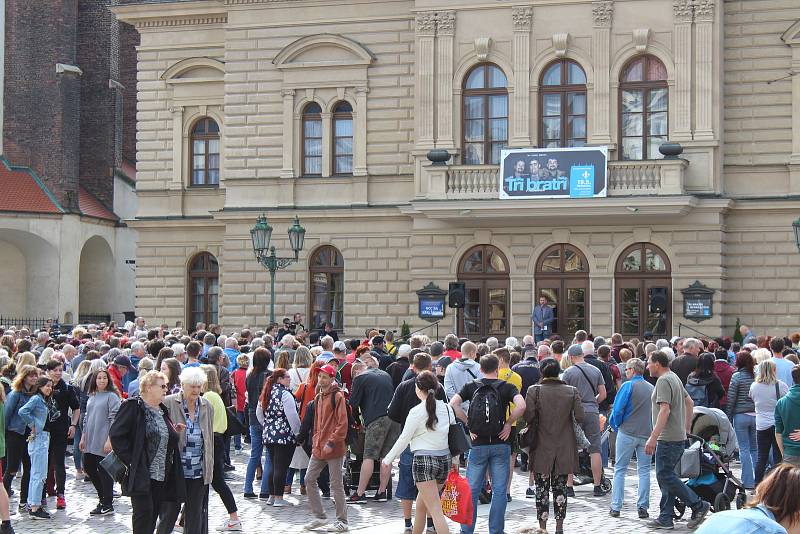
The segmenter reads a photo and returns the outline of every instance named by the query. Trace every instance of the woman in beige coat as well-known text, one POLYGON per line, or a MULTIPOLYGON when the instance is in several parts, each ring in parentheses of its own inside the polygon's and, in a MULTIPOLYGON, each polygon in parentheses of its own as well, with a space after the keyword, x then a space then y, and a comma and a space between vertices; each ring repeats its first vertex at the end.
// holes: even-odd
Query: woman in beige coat
POLYGON ((577 446, 572 423, 573 416, 578 423, 583 422, 584 412, 577 389, 559 380, 560 365, 555 359, 545 359, 541 364, 542 379, 540 383, 528 389, 526 397, 526 410, 523 417, 528 422, 529 433, 536 433, 528 439, 535 441, 530 450, 531 468, 534 473, 537 515, 540 529, 546 529, 549 512, 549 492, 552 487, 554 509, 556 520, 556 534, 562 534, 567 505, 567 475, 574 473, 578 466, 577 446))

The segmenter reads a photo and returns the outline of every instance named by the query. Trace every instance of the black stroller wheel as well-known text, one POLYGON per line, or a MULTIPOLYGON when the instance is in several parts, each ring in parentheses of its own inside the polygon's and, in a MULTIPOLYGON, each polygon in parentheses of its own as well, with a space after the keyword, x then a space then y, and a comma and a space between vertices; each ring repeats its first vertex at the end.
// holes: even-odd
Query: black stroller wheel
POLYGON ((676 500, 674 507, 673 518, 676 520, 680 520, 684 514, 686 509, 686 505, 682 501, 676 500))
POLYGON ((600 486, 602 490, 606 493, 610 492, 612 488, 612 484, 611 480, 605 477, 602 477, 600 486))
POLYGON ((714 501, 714 513, 723 511, 730 510, 730 506, 731 502, 727 495, 723 493, 719 493, 716 497, 714 501))

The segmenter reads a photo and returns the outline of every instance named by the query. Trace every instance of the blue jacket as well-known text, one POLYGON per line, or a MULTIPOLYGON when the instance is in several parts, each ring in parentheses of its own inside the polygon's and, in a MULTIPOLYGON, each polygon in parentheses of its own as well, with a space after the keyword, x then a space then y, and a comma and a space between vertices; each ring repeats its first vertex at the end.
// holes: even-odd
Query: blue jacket
POLYGON ((240 353, 241 352, 233 348, 227 348, 223 351, 228 357, 230 361, 229 370, 232 374, 239 366, 236 360, 240 353))
POLYGON ((719 512, 709 516, 695 532, 697 534, 716 534, 724 532, 729 532, 739 534, 786 534, 786 530, 774 520, 773 514, 762 505, 752 508, 719 512))
POLYGON ((48 407, 41 395, 35 394, 30 399, 19 411, 20 416, 32 430, 38 433, 43 430, 48 418, 48 407))
POLYGON ((551 326, 555 319, 552 307, 546 305, 543 307, 539 305, 535 305, 531 318, 534 326, 534 334, 541 334, 545 331, 549 333, 553 330, 551 326), (546 330, 540 327, 539 322, 546 326, 546 330))
POLYGON ((28 401, 32 397, 30 395, 16 391, 12 391, 7 398, 4 407, 5 425, 7 430, 12 431, 21 435, 25 435, 27 426, 26 422, 20 416, 19 411, 28 401))

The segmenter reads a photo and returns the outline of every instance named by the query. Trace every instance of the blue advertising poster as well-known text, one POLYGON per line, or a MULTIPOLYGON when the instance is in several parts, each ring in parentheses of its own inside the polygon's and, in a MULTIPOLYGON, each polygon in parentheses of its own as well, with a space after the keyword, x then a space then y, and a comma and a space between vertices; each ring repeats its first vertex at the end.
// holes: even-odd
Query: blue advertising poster
POLYGON ((419 316, 422 318, 444 318, 444 300, 434 299, 421 299, 419 302, 419 316))
POLYGON ((608 148, 603 147, 588 147, 502 150, 501 157, 499 195, 500 199, 573 198, 582 198, 605 197, 607 193, 607 170, 608 148))

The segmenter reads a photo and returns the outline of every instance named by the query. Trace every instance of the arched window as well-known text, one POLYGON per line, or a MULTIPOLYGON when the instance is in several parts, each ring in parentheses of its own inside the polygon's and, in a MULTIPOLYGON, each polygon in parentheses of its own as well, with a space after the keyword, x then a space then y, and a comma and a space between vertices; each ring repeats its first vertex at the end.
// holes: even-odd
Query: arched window
POLYGON ((344 101, 339 103, 334 107, 333 118, 333 174, 341 175, 352 174, 353 170, 353 119, 352 108, 349 102, 344 101))
POLYGON ((490 336, 505 338, 508 334, 508 322, 510 309, 509 272, 508 262, 504 254, 498 249, 490 245, 478 245, 467 251, 459 261, 458 280, 465 282, 466 292, 465 307, 458 310, 458 334, 473 339, 490 336))
POLYGON ((321 109, 318 103, 312 102, 305 106, 302 116, 303 127, 302 129, 303 135, 302 148, 303 174, 309 176, 321 176, 322 172, 322 124, 321 109))
POLYGON ((658 148, 668 139, 668 97, 667 72, 663 63, 653 55, 636 56, 626 64, 622 71, 619 92, 620 124, 619 128, 621 160, 631 160, 656 159, 661 157, 658 148))
POLYGON ((190 157, 191 167, 191 185, 219 185, 220 155, 220 136, 218 124, 211 118, 205 117, 197 120, 191 131, 191 153, 190 157))
POLYGON ((617 330, 624 336, 642 338, 646 331, 652 332, 654 336, 667 337, 671 332, 671 267, 667 257, 661 249, 649 243, 638 243, 627 248, 618 258, 615 269, 616 293, 616 320, 617 330))
POLYGON ((318 248, 312 255, 309 262, 310 296, 310 307, 308 315, 310 319, 310 328, 316 330, 321 329, 324 323, 330 321, 336 331, 342 332, 343 328, 343 297, 344 275, 344 263, 342 255, 335 247, 326 245, 318 248))
POLYGON ((588 330, 589 304, 589 264, 582 252, 568 244, 556 244, 545 250, 538 259, 535 272, 535 305, 539 305, 539 298, 545 297, 547 305, 552 307, 555 319, 551 327, 544 337, 548 337, 554 333, 568 339, 578 330, 588 330))
POLYGON ((544 70, 540 83, 540 124, 539 135, 541 147, 549 148, 586 146, 587 137, 587 111, 586 78, 585 72, 578 63, 569 59, 561 59, 552 63, 544 70))
POLYGON ((207 252, 202 252, 194 257, 190 263, 188 272, 190 292, 189 299, 189 325, 194 325, 200 322, 208 324, 218 323, 219 268, 217 259, 211 254, 207 252))
POLYGON ((481 164, 499 165, 500 161, 500 151, 508 145, 508 102, 507 79, 502 70, 494 64, 485 63, 476 66, 466 76, 463 89, 463 163, 468 165, 481 164))

